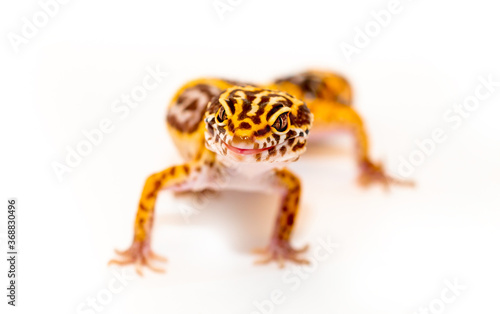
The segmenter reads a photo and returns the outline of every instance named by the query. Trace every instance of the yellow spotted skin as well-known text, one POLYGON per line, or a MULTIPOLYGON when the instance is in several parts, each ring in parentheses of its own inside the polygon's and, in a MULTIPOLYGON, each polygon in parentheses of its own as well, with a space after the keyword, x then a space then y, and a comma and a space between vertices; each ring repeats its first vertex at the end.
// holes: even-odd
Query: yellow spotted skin
POLYGON ((162 189, 169 189, 175 191, 201 191, 205 189, 221 189, 258 190, 264 192, 274 191, 283 197, 269 245, 261 252, 266 255, 260 262, 278 261, 281 267, 285 260, 300 263, 308 262, 299 256, 305 250, 295 250, 290 243, 290 238, 298 211, 301 190, 300 179, 284 167, 290 162, 297 160, 306 148, 306 142, 312 123, 313 116, 305 103, 299 99, 283 91, 260 88, 249 84, 219 79, 206 78, 189 82, 179 89, 169 105, 166 120, 168 129, 180 153, 185 160, 184 164, 167 168, 148 177, 144 186, 138 206, 134 227, 134 236, 130 248, 122 252, 116 252, 122 257, 109 262, 122 265, 135 264, 138 272, 145 266, 157 271, 162 270, 154 265, 152 261, 162 259, 151 250, 151 234, 153 226, 155 205, 158 193, 162 189), (220 178, 230 177, 231 183, 224 186, 214 183, 220 178))

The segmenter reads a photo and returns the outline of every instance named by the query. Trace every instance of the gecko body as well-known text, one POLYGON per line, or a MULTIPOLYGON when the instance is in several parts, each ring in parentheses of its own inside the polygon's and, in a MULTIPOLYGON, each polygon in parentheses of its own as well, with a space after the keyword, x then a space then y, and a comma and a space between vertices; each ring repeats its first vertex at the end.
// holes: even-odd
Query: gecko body
POLYGON ((269 245, 258 252, 264 254, 263 263, 277 261, 281 267, 285 261, 308 263, 301 255, 306 248, 296 249, 292 247, 290 240, 299 207, 301 184, 299 178, 287 169, 286 165, 297 160, 305 151, 309 134, 332 133, 339 129, 346 129, 353 135, 357 148, 355 156, 360 170, 359 181, 362 185, 380 183, 387 187, 390 183, 405 183, 388 176, 381 165, 372 161, 369 155, 368 139, 362 119, 352 106, 352 89, 347 80, 336 73, 323 71, 309 71, 278 79, 268 84, 258 85, 213 78, 205 78, 194 80, 182 86, 174 96, 168 107, 166 121, 168 130, 185 163, 169 167, 148 177, 139 202, 134 227, 134 236, 130 248, 118 253, 121 257, 110 262, 122 265, 135 264, 139 273, 143 266, 156 270, 162 270, 153 265, 152 260, 164 260, 151 250, 151 232, 153 227, 155 202, 159 191, 165 189, 181 192, 185 191, 222 190, 226 189, 275 193, 282 197, 269 245), (315 128, 311 129, 314 114, 315 128))
POLYGON ((290 243, 290 238, 298 211, 301 187, 299 178, 285 167, 289 163, 297 160, 306 148, 306 142, 312 123, 312 114, 304 102, 284 92, 256 87, 218 79, 202 79, 190 82, 181 88, 170 104, 167 115, 167 125, 176 146, 185 160, 184 164, 173 166, 152 175, 147 179, 140 199, 135 221, 133 241, 129 249, 119 253, 122 258, 110 261, 117 264, 135 264, 140 273, 142 265, 155 270, 161 270, 152 264, 152 260, 163 260, 151 250, 151 232, 154 220, 154 208, 158 192, 162 189, 169 189, 175 191, 201 191, 205 189, 219 190, 224 189, 255 191, 262 191, 281 194, 281 202, 269 245, 260 251, 264 256, 263 262, 277 261, 281 265, 287 260, 299 263, 308 262, 299 255, 306 249, 294 249, 290 243), (216 182, 228 182, 225 184, 213 184, 216 182))

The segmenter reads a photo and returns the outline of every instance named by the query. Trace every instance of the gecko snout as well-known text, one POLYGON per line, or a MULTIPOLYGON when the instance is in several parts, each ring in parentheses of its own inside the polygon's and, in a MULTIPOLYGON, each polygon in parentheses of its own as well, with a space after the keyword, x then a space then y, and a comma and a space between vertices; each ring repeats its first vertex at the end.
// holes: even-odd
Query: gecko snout
POLYGON ((232 138, 227 141, 227 145, 228 144, 232 146, 244 149, 252 149, 254 146, 255 140, 255 136, 253 135, 238 135, 236 134, 232 136, 232 138))

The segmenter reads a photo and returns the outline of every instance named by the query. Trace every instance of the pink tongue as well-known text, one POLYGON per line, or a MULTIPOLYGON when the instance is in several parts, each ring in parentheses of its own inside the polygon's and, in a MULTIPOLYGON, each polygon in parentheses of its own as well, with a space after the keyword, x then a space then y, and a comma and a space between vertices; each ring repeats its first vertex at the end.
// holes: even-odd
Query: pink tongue
POLYGON ((234 147, 228 144, 224 143, 228 149, 236 153, 241 154, 249 155, 250 154, 254 154, 268 150, 273 147, 269 147, 261 149, 243 149, 234 147))

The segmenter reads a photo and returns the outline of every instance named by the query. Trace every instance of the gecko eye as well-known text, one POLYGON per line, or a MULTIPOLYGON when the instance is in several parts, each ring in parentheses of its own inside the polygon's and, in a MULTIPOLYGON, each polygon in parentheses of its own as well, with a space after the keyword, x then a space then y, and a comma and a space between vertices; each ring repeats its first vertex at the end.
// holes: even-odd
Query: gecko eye
POLYGON ((288 114, 286 113, 282 113, 282 114, 278 116, 273 125, 273 128, 275 128, 277 132, 281 133, 286 131, 288 128, 288 114))
POLYGON ((216 118, 217 123, 220 125, 225 125, 227 117, 227 115, 225 111, 224 107, 221 107, 218 112, 216 118))

